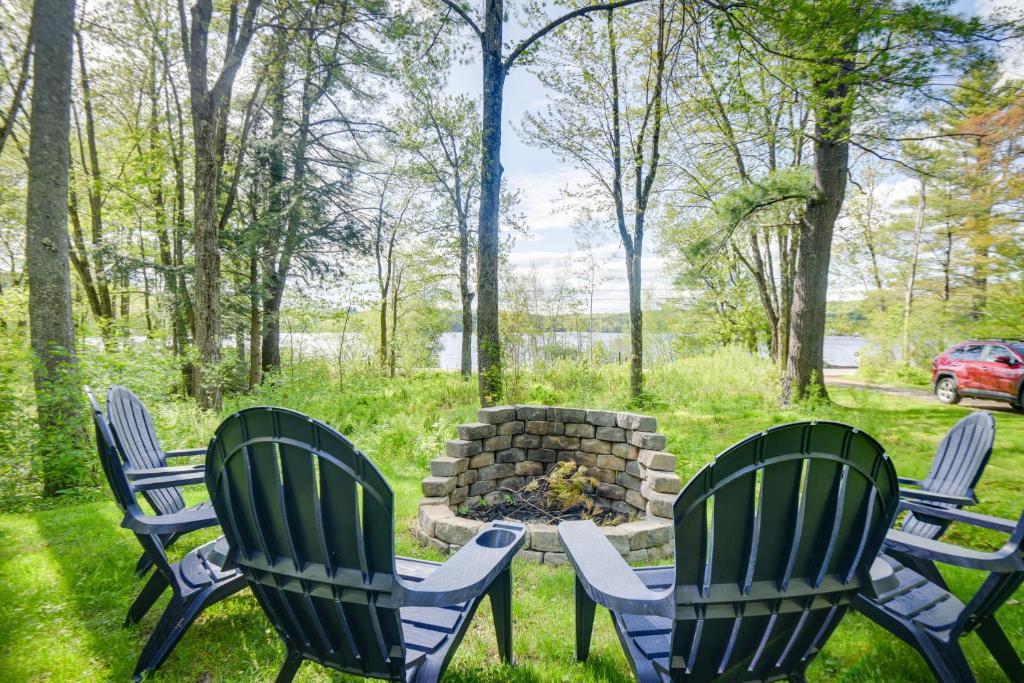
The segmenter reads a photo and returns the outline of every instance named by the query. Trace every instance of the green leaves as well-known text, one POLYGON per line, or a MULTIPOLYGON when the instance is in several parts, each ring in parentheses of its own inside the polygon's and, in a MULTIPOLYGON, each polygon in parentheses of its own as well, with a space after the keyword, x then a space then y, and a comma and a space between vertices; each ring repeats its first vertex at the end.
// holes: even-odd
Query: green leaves
POLYGON ((689 247, 690 255, 697 256, 719 248, 726 243, 738 229, 757 221, 769 212, 787 214, 805 204, 815 196, 810 170, 806 167, 789 167, 769 173, 762 177, 727 192, 712 204, 710 212, 701 221, 704 225, 704 237, 693 242, 689 247))

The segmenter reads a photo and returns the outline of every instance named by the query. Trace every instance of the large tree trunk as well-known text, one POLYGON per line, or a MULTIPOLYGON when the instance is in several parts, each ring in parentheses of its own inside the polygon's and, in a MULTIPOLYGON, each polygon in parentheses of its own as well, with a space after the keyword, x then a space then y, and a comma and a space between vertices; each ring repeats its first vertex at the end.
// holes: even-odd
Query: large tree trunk
POLYGON ((267 231, 262 249, 263 279, 263 306, 262 367, 265 372, 272 372, 280 369, 280 318, 281 286, 278 275, 278 260, 281 249, 281 236, 285 233, 287 217, 284 209, 286 205, 285 189, 286 171, 284 156, 283 136, 285 121, 285 113, 287 58, 287 28, 276 27, 274 37, 272 63, 268 65, 269 72, 267 98, 270 110, 270 133, 272 141, 268 156, 268 175, 269 179, 267 231))
POLYGON ((68 455, 76 452, 77 430, 75 426, 80 408, 80 389, 75 368, 75 339, 72 315, 67 212, 70 151, 69 144, 74 0, 36 0, 33 11, 35 50, 28 173, 26 265, 29 289, 29 313, 32 349, 38 360, 34 370, 34 382, 40 431, 39 452, 43 465, 44 492, 48 495, 82 482, 75 481, 76 469, 67 465, 68 455))
POLYGON ((280 370, 281 364, 280 339, 280 313, 281 299, 280 288, 277 284, 276 272, 272 277, 264 280, 265 294, 263 309, 262 340, 261 361, 264 373, 280 370))
POLYGON ((501 349, 499 330, 499 219, 501 178, 503 170, 500 159, 503 88, 505 73, 502 58, 503 0, 486 0, 484 33, 482 38, 483 56, 483 95, 481 151, 481 192, 479 208, 477 300, 477 332, 479 384, 481 405, 493 405, 502 395, 501 349))
POLYGON ((216 368, 220 361, 221 330, 219 229, 222 219, 219 210, 220 183, 223 168, 227 126, 234 80, 251 40, 259 0, 248 0, 240 26, 237 5, 233 4, 223 65, 212 86, 208 83, 209 69, 208 40, 213 8, 212 0, 197 0, 191 11, 191 27, 186 36, 185 17, 181 17, 183 39, 189 76, 195 151, 193 196, 195 265, 193 311, 195 323, 194 337, 199 361, 193 367, 193 394, 204 408, 219 410, 222 398, 216 368))
POLYGON ((195 176, 193 190, 194 212, 194 247, 195 251, 194 294, 195 338, 199 361, 193 367, 193 394, 204 408, 220 409, 221 393, 215 370, 220 361, 221 321, 220 302, 220 268, 218 199, 221 164, 214 151, 214 125, 207 107, 194 103, 195 145, 195 176))
POLYGON ((815 124, 813 180, 814 196, 808 203, 800 229, 791 317, 791 332, 787 367, 782 389, 782 400, 784 404, 815 394, 827 399, 823 373, 823 349, 830 254, 835 223, 845 196, 849 156, 849 134, 852 112, 848 85, 841 82, 835 84, 818 84, 816 91, 824 94, 824 102, 816 109, 815 124))

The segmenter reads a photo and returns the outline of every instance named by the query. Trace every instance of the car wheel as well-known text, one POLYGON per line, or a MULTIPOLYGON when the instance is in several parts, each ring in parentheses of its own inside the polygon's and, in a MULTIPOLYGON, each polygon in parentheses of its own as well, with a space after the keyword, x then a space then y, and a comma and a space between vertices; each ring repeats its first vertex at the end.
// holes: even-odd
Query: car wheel
POLYGON ((1011 406, 1015 411, 1020 412, 1024 412, 1024 388, 1022 388, 1017 400, 1018 401, 1011 402, 1011 406))
POLYGON ((940 402, 947 404, 957 404, 960 400, 955 380, 949 377, 944 377, 937 382, 935 389, 936 395, 940 402))

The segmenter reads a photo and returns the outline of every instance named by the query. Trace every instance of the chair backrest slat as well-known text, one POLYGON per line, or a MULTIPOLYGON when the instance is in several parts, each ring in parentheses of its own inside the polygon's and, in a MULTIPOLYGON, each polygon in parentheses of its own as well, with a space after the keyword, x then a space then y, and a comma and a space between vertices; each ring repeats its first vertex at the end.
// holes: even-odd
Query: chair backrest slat
MULTIPOLYGON (((961 419, 943 438, 937 450, 928 474, 920 483, 925 490, 950 495, 974 497, 974 489, 983 473, 991 455, 995 434, 995 424, 993 416, 985 411, 976 411, 961 419)), ((945 531, 949 523, 936 523, 924 521, 909 513, 901 526, 902 531, 926 538, 937 540, 945 531)), ((937 504, 943 507, 955 507, 949 504, 937 504)))
POLYGON ((845 612, 851 597, 863 584, 898 507, 898 487, 893 466, 876 440, 846 425, 826 421, 778 426, 738 443, 698 473, 677 498, 674 509, 676 538, 676 613, 667 672, 670 677, 702 679, 720 676, 743 679, 768 679, 800 670, 825 642, 845 612))
MULTIPOLYGON (((107 392, 107 410, 115 441, 122 458, 133 468, 157 468, 166 466, 166 455, 160 445, 151 416, 143 404, 131 390, 123 386, 114 385, 107 392)), ((176 487, 168 487, 143 492, 143 496, 153 507, 158 514, 172 514, 181 510, 185 507, 184 499, 180 489, 176 487)))
POLYGON ((380 472, 350 441, 327 426, 298 413, 278 408, 250 408, 227 418, 218 429, 208 451, 206 481, 235 562, 239 565, 258 599, 289 647, 330 667, 358 675, 394 679, 404 672, 405 652, 397 600, 402 589, 395 578, 393 536, 393 493, 380 472))

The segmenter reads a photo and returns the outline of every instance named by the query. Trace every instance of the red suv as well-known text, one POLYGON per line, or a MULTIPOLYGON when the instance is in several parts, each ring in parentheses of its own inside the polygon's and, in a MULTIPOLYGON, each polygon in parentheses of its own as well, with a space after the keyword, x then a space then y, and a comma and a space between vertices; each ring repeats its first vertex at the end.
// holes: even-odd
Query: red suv
POLYGON ((932 360, 932 382, 936 396, 942 403, 955 404, 964 396, 1009 402, 1016 410, 1024 410, 1024 341, 996 340, 960 342, 932 360))

